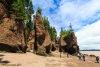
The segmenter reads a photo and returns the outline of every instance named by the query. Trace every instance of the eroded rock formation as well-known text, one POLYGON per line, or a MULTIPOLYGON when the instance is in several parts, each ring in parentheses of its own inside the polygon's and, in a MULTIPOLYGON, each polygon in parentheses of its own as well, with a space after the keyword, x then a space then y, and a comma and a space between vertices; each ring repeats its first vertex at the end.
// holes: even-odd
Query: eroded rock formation
POLYGON ((23 20, 16 20, 12 19, 9 17, 9 13, 7 12, 9 12, 7 8, 6 9, 7 4, 6 0, 0 0, 0 20, 2 20, 2 22, 0 22, 0 50, 5 51, 11 52, 24 51, 24 53, 26 48, 25 41, 25 37, 24 39, 25 35, 24 28, 24 24, 23 20))
MULTIPOLYGON (((24 27, 23 23, 18 21, 19 22, 9 19, 10 18, 5 18, 4 20, 3 18, 3 23, 0 24, 0 46, 5 44, 13 48, 13 47, 16 49, 11 49, 5 46, 7 48, 3 50, 6 50, 4 51, 15 52, 23 49, 24 46, 25 48, 25 42, 24 38, 25 40, 24 35, 24 29, 23 25, 24 27)), ((3 48, 5 47, 1 47, 0 49, 3 48)))
POLYGON ((9 16, 8 9, 9 9, 7 4, 5 0, 0 0, 0 19, 1 19, 5 18, 9 16), (4 4, 5 4, 5 5, 4 6, 4 4))
POLYGON ((28 46, 27 50, 30 51, 30 50, 34 50, 34 39, 35 35, 34 37, 35 33, 34 30, 32 30, 29 35, 27 46, 28 46))
POLYGON ((34 16, 34 24, 35 34, 35 38, 34 49, 37 50, 37 53, 49 53, 51 50, 52 46, 49 34, 47 30, 45 29, 42 18, 40 14, 41 13, 36 12, 36 16, 34 16))
POLYGON ((65 50, 63 51, 70 53, 68 54, 73 54, 79 51, 79 46, 77 44, 77 37, 76 37, 74 32, 71 33, 71 34, 66 37, 62 37, 64 36, 60 37, 60 38, 59 42, 60 41, 59 45, 60 43, 59 48, 60 51, 65 50))

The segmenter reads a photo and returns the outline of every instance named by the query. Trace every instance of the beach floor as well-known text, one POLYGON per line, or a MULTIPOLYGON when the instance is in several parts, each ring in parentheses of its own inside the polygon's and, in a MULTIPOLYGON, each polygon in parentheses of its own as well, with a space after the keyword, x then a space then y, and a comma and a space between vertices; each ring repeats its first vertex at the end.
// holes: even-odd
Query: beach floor
POLYGON ((62 55, 61 59, 59 56, 59 52, 55 52, 51 53, 55 56, 50 56, 44 57, 46 56, 41 56, 28 52, 26 54, 14 53, 0 53, 0 59, 1 63, 0 61, 0 67, 100 67, 100 63, 95 63, 95 59, 96 58, 86 57, 86 61, 80 61, 77 57, 73 56, 70 55, 68 59, 66 56, 66 54, 62 54, 62 55))

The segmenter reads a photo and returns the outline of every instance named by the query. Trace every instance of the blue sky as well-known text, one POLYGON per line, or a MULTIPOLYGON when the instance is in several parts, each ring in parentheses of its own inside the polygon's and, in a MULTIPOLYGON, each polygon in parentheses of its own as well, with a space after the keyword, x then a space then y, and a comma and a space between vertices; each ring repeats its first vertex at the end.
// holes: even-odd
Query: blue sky
POLYGON ((99 32, 100 26, 100 0, 32 0, 34 8, 35 12, 36 11, 38 7, 42 8, 42 16, 47 16, 50 22, 51 27, 52 26, 56 26, 55 27, 57 31, 57 35, 59 35, 59 34, 61 27, 67 30, 69 26, 70 23, 72 23, 74 31, 75 31, 75 35, 77 36, 78 45, 80 46, 80 49, 100 49, 100 30, 99 32))

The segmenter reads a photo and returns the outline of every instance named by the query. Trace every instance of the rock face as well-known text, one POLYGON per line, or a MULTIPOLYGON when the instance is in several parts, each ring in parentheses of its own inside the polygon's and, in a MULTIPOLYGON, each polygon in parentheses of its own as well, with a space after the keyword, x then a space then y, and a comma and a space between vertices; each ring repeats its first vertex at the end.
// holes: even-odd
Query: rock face
POLYGON ((68 54, 73 54, 77 52, 79 52, 79 46, 77 44, 77 38, 74 33, 73 31, 71 34, 66 37, 61 37, 60 40, 60 46, 59 47, 60 51, 65 50, 63 51, 70 53, 68 54))
POLYGON ((0 19, 2 19, 8 17, 9 13, 8 12, 7 6, 9 5, 5 4, 7 5, 3 5, 7 2, 4 0, 0 0, 0 19))
POLYGON ((24 49, 22 48, 25 47, 24 33, 24 27, 23 23, 19 22, 20 21, 16 22, 18 21, 15 22, 15 21, 8 18, 6 18, 2 21, 4 22, 0 24, 0 49, 6 50, 4 51, 15 52, 19 50, 20 50, 24 49), (15 49, 11 49, 7 47, 6 47, 6 45, 11 47, 12 48, 14 47, 15 49), (2 44, 4 47, 1 47, 2 44), (5 49, 2 48, 6 48, 5 47, 7 48, 5 49), (5 44, 5 45, 4 46, 4 44, 5 44))
POLYGON ((24 25, 23 20, 17 20, 11 19, 7 16, 9 15, 8 10, 6 7, 6 5, 7 5, 5 0, 0 0, 0 20, 2 20, 2 23, 0 23, 0 50, 4 51, 13 52, 21 51, 25 51, 26 48, 25 43, 25 39, 24 36, 25 38, 24 25))
POLYGON ((45 53, 49 53, 51 50, 52 46, 49 34, 47 30, 45 29, 42 18, 40 14, 41 13, 36 12, 36 16, 34 16, 34 26, 35 32, 35 36, 34 49, 38 51, 36 52, 41 54, 42 52, 42 54, 45 53))
POLYGON ((29 35, 27 46, 28 46, 27 50, 30 51, 30 50, 34 50, 34 39, 35 35, 34 37, 35 33, 34 30, 32 30, 29 35))

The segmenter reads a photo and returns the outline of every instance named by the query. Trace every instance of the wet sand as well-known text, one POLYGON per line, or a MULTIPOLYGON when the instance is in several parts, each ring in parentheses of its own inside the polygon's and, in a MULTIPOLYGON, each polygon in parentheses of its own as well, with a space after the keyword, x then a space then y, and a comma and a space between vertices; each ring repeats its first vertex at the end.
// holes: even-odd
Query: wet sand
POLYGON ((91 54, 98 56, 100 56, 100 51, 80 51, 81 53, 90 55, 91 54))

